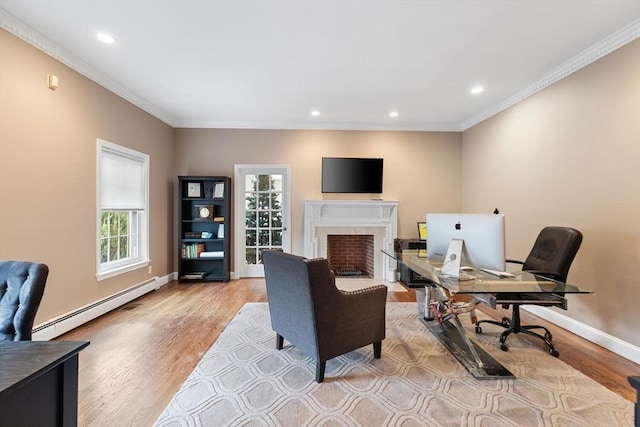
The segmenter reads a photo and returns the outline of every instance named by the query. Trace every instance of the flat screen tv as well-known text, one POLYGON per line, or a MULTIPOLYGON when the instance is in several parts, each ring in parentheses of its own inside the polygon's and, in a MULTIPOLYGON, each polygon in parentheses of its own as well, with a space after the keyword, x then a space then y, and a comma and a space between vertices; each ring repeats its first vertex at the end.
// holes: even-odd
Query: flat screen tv
POLYGON ((383 173, 383 158, 342 158, 324 157, 322 160, 322 193, 369 193, 378 194, 382 193, 383 173))

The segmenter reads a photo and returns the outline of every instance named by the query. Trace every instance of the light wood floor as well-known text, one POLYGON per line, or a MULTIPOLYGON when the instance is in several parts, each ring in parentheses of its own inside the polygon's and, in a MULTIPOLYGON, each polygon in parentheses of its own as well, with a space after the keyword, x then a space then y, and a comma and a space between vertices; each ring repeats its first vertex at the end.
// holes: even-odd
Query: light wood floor
MULTIPOLYGON (((80 353, 79 384, 79 425, 110 426, 149 426, 154 422, 190 373, 203 354, 208 350, 236 313, 247 302, 266 302, 264 279, 242 279, 227 283, 187 284, 171 283, 58 338, 60 340, 90 340, 90 346, 80 353)), ((550 324, 561 359, 626 399, 635 402, 635 390, 627 383, 627 376, 640 374, 640 366, 550 324)), ((411 292, 390 292, 387 297, 390 302, 415 302, 415 293, 411 292)), ((542 320, 523 312, 523 322, 545 324, 542 320)), ((482 310, 500 319, 504 313, 487 309, 482 310)))

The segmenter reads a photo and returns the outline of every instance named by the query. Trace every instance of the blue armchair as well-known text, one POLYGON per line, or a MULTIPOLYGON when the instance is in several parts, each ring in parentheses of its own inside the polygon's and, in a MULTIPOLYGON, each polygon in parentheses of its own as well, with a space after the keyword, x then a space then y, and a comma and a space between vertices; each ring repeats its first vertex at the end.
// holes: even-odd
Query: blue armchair
POLYGON ((0 340, 9 341, 26 341, 31 340, 34 320, 43 295, 49 270, 47 266, 43 264, 21 261, 0 261, 0 340))

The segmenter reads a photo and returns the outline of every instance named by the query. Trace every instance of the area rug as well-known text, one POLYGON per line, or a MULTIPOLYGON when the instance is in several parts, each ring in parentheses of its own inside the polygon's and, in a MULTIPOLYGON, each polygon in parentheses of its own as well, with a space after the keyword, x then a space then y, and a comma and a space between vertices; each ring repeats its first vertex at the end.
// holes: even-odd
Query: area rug
POLYGON ((473 332, 467 316, 460 316, 470 335, 488 352, 515 374, 516 379, 475 380, 426 329, 418 318, 416 303, 387 303, 387 337, 383 342, 381 359, 373 359, 372 345, 326 362, 325 383, 314 382, 315 363, 286 342, 282 351, 275 350, 275 335, 271 329, 267 303, 248 303, 241 309, 202 359, 156 422, 156 426, 479 426, 633 426, 633 404, 607 389, 539 348, 516 336, 509 337, 510 350, 502 353, 497 346, 498 330, 494 334, 489 328, 480 336, 473 332))

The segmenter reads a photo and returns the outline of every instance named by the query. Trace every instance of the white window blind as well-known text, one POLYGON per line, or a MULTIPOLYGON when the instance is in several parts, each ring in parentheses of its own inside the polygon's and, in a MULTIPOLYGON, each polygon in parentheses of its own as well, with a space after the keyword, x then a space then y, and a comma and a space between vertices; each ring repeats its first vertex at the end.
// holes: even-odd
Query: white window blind
POLYGON ((145 176, 145 159, 132 153, 122 153, 122 147, 118 153, 103 144, 100 151, 100 175, 99 179, 100 185, 100 210, 145 210, 145 176))
POLYGON ((96 256, 96 278, 101 280, 141 268, 149 264, 148 250, 149 246, 148 233, 149 214, 148 203, 150 159, 149 155, 102 140, 97 139, 97 177, 96 256))

